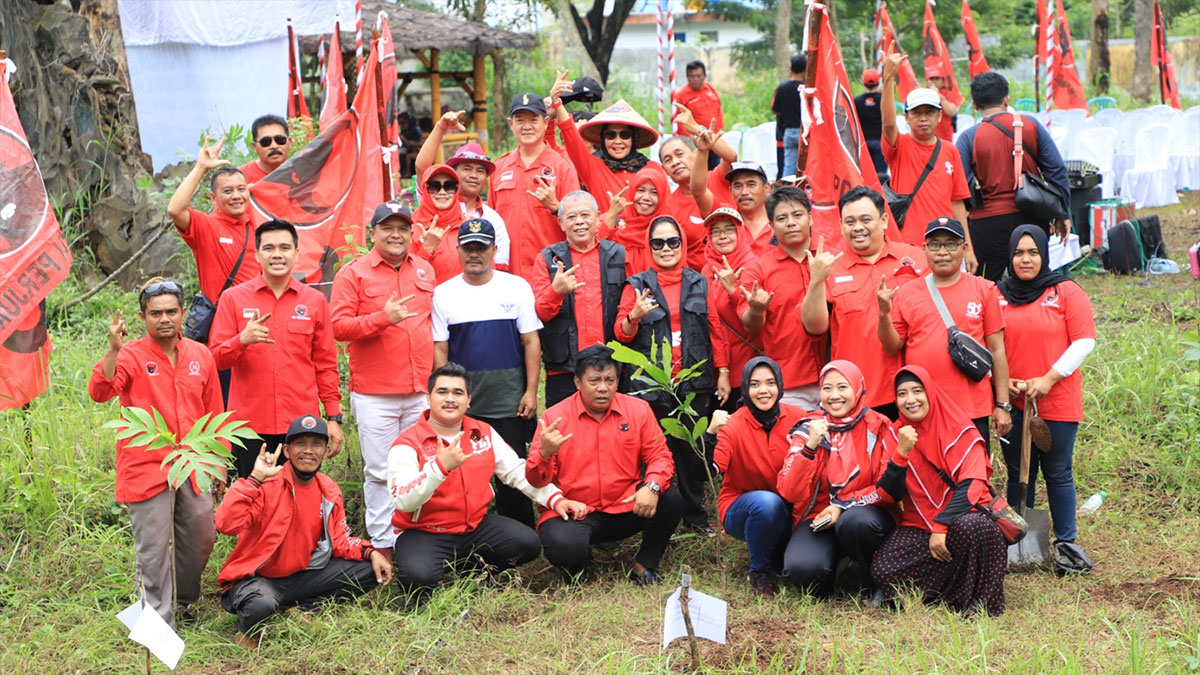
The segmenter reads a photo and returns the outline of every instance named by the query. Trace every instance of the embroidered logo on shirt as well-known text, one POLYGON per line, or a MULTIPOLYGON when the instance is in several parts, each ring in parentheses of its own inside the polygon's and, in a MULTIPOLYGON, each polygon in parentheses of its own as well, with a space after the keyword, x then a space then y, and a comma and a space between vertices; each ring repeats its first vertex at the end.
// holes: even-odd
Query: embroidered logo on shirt
POLYGON ((200 375, 200 365, 198 361, 193 360, 189 363, 188 370, 190 375, 200 375))
POLYGON ((307 306, 303 304, 296 304, 294 311, 297 317, 303 317, 307 316, 308 310, 307 306))
POLYGON ((1059 307, 1058 297, 1055 291, 1050 291, 1040 305, 1050 307, 1059 307))
POLYGON ((157 376, 159 373, 159 368, 156 362, 148 361, 145 365, 147 373, 151 376, 157 376))
POLYGON ((967 302, 966 315, 969 318, 979 318, 982 314, 982 303, 972 302, 967 302))
POLYGON ((427 275, 424 269, 420 268, 416 268, 416 275, 421 281, 427 280, 427 275))
POLYGON ((629 426, 627 422, 620 422, 619 426, 619 430, 622 432, 628 432, 629 430, 629 426))
POLYGON ((953 164, 949 161, 944 161, 944 165, 948 176, 953 176, 953 164))

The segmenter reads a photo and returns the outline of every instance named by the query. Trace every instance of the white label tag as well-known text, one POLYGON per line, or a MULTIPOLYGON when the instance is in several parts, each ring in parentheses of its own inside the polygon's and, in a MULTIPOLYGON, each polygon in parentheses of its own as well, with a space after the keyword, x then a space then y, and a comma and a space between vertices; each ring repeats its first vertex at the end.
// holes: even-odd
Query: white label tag
POLYGON ((219 237, 218 241, 222 244, 233 244, 234 242, 235 241, 231 238, 227 237, 219 237))
POLYGON ((835 278, 835 283, 841 283, 853 281, 853 276, 849 275, 844 276, 840 276, 835 278))

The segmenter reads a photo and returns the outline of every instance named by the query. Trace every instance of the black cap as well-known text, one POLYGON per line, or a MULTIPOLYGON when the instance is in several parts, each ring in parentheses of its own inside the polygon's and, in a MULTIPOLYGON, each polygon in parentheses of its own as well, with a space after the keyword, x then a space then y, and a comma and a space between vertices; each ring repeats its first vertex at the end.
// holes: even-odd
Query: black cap
POLYGON ((939 217, 929 222, 926 227, 925 232, 925 237, 929 237, 932 234, 938 231, 945 231, 965 240, 966 236, 964 227, 959 221, 953 218, 945 217, 939 217))
POLYGON ((518 93, 513 99, 509 109, 509 115, 510 117, 519 111, 524 110, 530 111, 542 116, 546 116, 547 112, 542 95, 532 92, 518 93))
POLYGON ((768 176, 762 166, 756 162, 742 161, 732 163, 730 170, 726 172, 724 177, 727 181, 731 181, 734 174, 740 172, 748 172, 760 175, 765 182, 769 182, 768 176))
POLYGON ((407 206, 397 201, 389 201, 379 205, 375 210, 371 222, 372 226, 377 225, 389 218, 394 217, 399 217, 404 219, 410 224, 413 222, 411 212, 407 206))
POLYGON ((561 96, 561 99, 564 103, 576 101, 587 103, 592 103, 600 101, 603 95, 604 90, 600 83, 593 78, 586 76, 581 76, 572 81, 572 91, 561 96))
POLYGON ((315 435, 320 436, 328 440, 329 436, 326 422, 321 417, 313 415, 304 415, 293 420, 289 425, 285 439, 285 442, 290 443, 294 438, 304 435, 315 435))
POLYGON ((487 220, 478 218, 474 218, 463 222, 460 226, 458 234, 458 247, 468 243, 481 243, 487 246, 491 246, 495 245, 495 231, 493 225, 487 220))

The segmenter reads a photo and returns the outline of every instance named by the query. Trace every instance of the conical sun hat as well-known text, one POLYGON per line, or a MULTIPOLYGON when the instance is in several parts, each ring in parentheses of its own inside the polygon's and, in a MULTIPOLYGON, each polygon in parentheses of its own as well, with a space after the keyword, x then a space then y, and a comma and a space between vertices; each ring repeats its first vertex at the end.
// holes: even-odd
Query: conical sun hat
POLYGON ((639 149, 652 146, 658 140, 658 134, 642 116, 633 109, 631 105, 622 99, 598 113, 591 119, 579 125, 579 132, 584 139, 593 145, 600 146, 603 127, 607 124, 625 125, 634 129, 634 146, 639 149))

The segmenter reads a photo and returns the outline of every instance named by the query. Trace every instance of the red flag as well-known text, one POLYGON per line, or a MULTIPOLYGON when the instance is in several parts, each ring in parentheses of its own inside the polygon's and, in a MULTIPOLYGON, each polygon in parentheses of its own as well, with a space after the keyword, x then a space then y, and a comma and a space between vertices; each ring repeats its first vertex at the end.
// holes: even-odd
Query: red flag
POLYGON ((1086 96, 1076 68, 1073 47, 1070 35, 1067 16, 1061 0, 1057 0, 1055 42, 1060 52, 1055 55, 1053 74, 1048 76, 1053 86, 1053 107, 1061 109, 1088 109, 1086 96))
POLYGON ((972 78, 981 73, 988 72, 990 69, 984 56, 979 36, 968 0, 962 0, 961 21, 968 50, 969 66, 969 73, 972 78))
MULTIPOLYGON (((322 128, 320 134, 276 169, 251 187, 252 217, 256 225, 271 219, 281 219, 295 224, 300 237, 300 257, 295 269, 296 276, 307 283, 329 290, 334 266, 344 251, 365 241, 365 225, 381 197, 380 144, 376 98, 375 69, 369 67, 351 108, 322 128)), ((370 56, 375 59, 375 43, 370 56)))
MULTIPOLYGON (((877 6, 875 21, 876 55, 876 68, 882 72, 883 68, 883 59, 889 48, 895 53, 900 54, 904 53, 899 41, 897 33, 892 23, 885 4, 881 0, 877 6)), ((904 101, 907 97, 908 93, 919 86, 910 60, 905 59, 901 64, 897 79, 898 101, 904 101)))
POLYGON ((398 77, 397 73, 395 47, 385 11, 380 11, 378 17, 378 26, 380 33, 381 77, 383 100, 379 103, 382 106, 386 125, 384 131, 384 155, 388 176, 385 185, 388 191, 386 195, 388 199, 400 192, 399 128, 395 108, 395 90, 398 77))
POLYGON ((942 38, 935 22, 933 11, 933 0, 926 0, 923 33, 923 49, 925 76, 927 82, 934 77, 941 77, 946 78, 947 87, 941 90, 942 95, 949 101, 957 105, 963 104, 964 98, 959 89, 946 44, 942 38))
POLYGON ((1161 99, 1162 103, 1168 104, 1177 109, 1181 109, 1180 98, 1175 75, 1172 55, 1169 50, 1165 21, 1159 4, 1156 0, 1154 4, 1153 44, 1151 55, 1152 66, 1157 68, 1159 72, 1161 99))
MULTIPOLYGON (((809 62, 808 67, 817 69, 814 90, 803 91, 802 110, 805 137, 809 146, 804 173, 809 184, 812 203, 812 240, 814 247, 822 236, 826 243, 842 241, 840 218, 837 204, 839 197, 853 186, 864 184, 881 193, 882 189, 857 116, 854 101, 838 44, 826 18, 824 5, 814 3, 809 6, 806 18, 804 51, 808 51, 809 21, 820 21, 819 42, 816 50, 817 58, 809 62)), ((890 217, 886 237, 898 241, 901 237, 890 217)))
POLYGON ((340 42, 340 22, 335 22, 335 29, 330 39, 323 82, 324 99, 320 112, 320 127, 322 131, 344 113, 347 108, 346 97, 347 93, 340 42))
POLYGON ((45 391, 48 383, 48 359, 53 347, 46 327, 45 298, 68 274, 72 258, 50 204, 41 174, 17 115, 14 102, 4 76, 5 64, 0 60, 0 409, 22 406, 45 391))
POLYGON ((287 28, 289 44, 288 63, 289 72, 288 115, 289 119, 300 117, 309 118, 310 114, 303 95, 300 65, 300 54, 298 42, 290 18, 287 21, 287 28))

